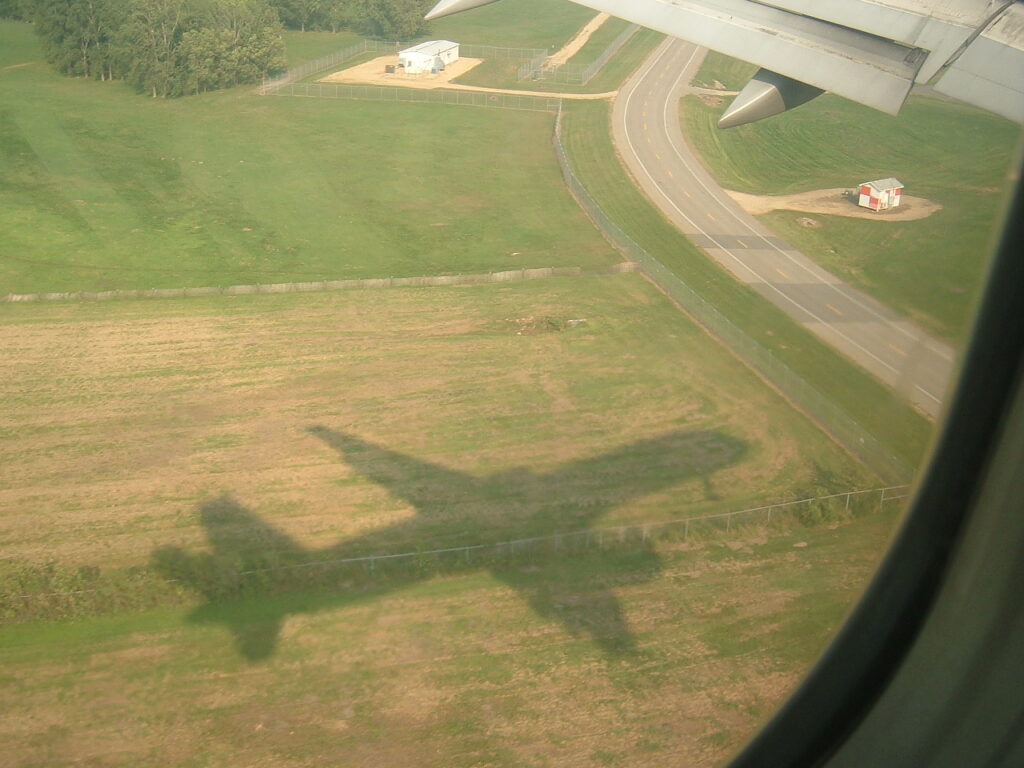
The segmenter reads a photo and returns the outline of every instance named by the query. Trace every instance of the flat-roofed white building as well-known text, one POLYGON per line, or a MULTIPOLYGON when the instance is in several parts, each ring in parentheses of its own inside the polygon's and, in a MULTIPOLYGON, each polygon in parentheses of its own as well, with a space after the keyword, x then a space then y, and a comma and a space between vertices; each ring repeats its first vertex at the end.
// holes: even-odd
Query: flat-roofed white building
POLYGON ((437 72, 443 70, 445 66, 459 59, 459 43, 443 40, 425 42, 399 52, 399 65, 408 74, 420 74, 426 72, 437 72))
POLYGON ((875 211, 885 210, 899 206, 904 185, 897 179, 891 177, 884 179, 862 183, 859 187, 859 205, 875 211))

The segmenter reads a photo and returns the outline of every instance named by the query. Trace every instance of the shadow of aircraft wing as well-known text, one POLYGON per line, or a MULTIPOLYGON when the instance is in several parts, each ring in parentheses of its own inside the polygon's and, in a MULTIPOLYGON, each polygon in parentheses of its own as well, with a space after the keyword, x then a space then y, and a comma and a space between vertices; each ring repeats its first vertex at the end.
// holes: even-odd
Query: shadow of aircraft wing
POLYGON ((543 498, 560 500, 557 510, 543 509, 536 514, 551 517, 551 524, 563 530, 576 527, 585 527, 602 514, 637 497, 657 492, 696 478, 702 480, 707 498, 718 498, 711 479, 715 472, 740 461, 749 448, 747 442, 718 431, 708 430, 678 430, 655 437, 623 445, 609 452, 570 463, 550 473, 540 476, 539 491, 543 498))
POLYGON ((308 428, 308 432, 317 437, 336 450, 347 464, 360 474, 414 506, 419 514, 440 510, 459 499, 473 499, 479 481, 471 475, 459 472, 391 450, 340 431, 319 425, 308 428))

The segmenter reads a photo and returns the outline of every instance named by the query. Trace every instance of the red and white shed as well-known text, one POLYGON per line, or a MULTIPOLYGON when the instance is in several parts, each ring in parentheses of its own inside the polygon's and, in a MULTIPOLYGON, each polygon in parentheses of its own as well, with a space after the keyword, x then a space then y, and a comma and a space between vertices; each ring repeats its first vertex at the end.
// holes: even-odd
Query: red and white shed
POLYGON ((899 206, 904 186, 899 180, 892 177, 863 183, 859 185, 859 205, 875 211, 880 211, 899 206))

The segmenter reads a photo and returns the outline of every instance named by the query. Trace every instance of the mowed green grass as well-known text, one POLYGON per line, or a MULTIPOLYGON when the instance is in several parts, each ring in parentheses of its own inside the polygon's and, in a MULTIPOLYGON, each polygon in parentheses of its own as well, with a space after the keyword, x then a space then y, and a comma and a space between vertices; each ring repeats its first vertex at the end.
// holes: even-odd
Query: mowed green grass
POLYGON ((446 39, 462 43, 514 48, 548 49, 552 52, 560 48, 576 34, 596 13, 592 10, 568 0, 517 0, 513 2, 500 2, 464 13, 430 22, 430 31, 423 39, 446 39))
POLYGON ((965 105, 932 98, 912 97, 896 118, 837 97, 826 95, 780 117, 721 132, 713 126, 723 108, 710 108, 695 98, 685 99, 682 114, 690 138, 719 182, 729 189, 758 194, 780 194, 838 187, 853 188, 863 181, 895 176, 906 185, 905 194, 939 202, 944 208, 924 220, 887 222, 882 214, 877 221, 813 214, 821 227, 801 227, 797 220, 807 213, 776 211, 762 218, 767 225, 820 264, 945 338, 957 342, 966 334, 990 252, 995 227, 1003 210, 1008 169, 1020 136, 1019 128, 1006 120, 965 105))
MULTIPOLYGON (((37 50, 32 65, 1 72, 5 96, 0 109, 0 153, 6 170, 0 179, 0 293, 264 283, 314 279, 492 271, 524 267, 568 265, 601 269, 619 260, 567 195, 550 147, 551 114, 514 111, 258 96, 249 87, 177 100, 150 100, 119 84, 62 78, 41 61, 37 50)), ((33 49, 30 26, 4 21, 0 27, 5 52, 9 40, 26 52, 33 49)))
POLYGON ((356 34, 348 30, 344 30, 334 33, 327 31, 310 31, 304 32, 292 30, 287 30, 282 34, 285 42, 288 66, 293 67, 338 51, 357 43, 361 38, 356 34))
MULTIPOLYGON (((623 82, 646 58, 656 45, 664 39, 663 35, 647 29, 640 29, 619 51, 586 85, 576 85, 540 80, 518 80, 518 70, 524 61, 514 60, 488 59, 456 80, 460 84, 555 93, 604 93, 616 90, 623 82)), ((595 59, 611 41, 607 41, 602 49, 594 54, 595 59)))
POLYGON ((657 552, 660 568, 652 570, 652 558, 596 555, 535 567, 437 577, 399 589, 375 588, 326 604, 322 595, 303 594, 220 605, 220 618, 254 625, 283 608, 290 609, 277 654, 259 665, 238 658, 229 633, 218 623, 194 623, 186 609, 172 608, 86 621, 25 625, 0 629, 0 737, 11 765, 54 768, 91 762, 108 766, 338 765, 351 766, 584 766, 719 765, 750 736, 797 682, 848 609, 888 541, 892 512, 839 525, 771 535, 752 528, 726 538, 657 552), (589 596, 611 592, 620 601, 635 647, 631 652, 608 657, 586 633, 573 637, 560 620, 585 615, 594 631, 607 631, 600 612, 586 612, 589 596), (526 603, 542 593, 559 606, 550 616, 540 616, 526 603))
POLYGON ((931 435, 931 424, 904 402, 900 396, 816 338, 764 298, 742 284, 708 258, 656 210, 637 188, 619 161, 611 141, 609 111, 606 104, 577 102, 570 105, 564 121, 564 142, 576 174, 605 211, 619 227, 736 325, 836 404, 910 466, 916 467, 925 454, 931 435))
POLYGON ((691 84, 697 86, 708 88, 717 88, 722 87, 726 90, 740 90, 750 79, 757 70, 757 66, 725 55, 715 51, 708 51, 700 67, 691 84))
POLYGON ((630 26, 630 22, 616 17, 609 17, 588 39, 580 49, 569 59, 570 63, 586 66, 598 59, 617 37, 624 32, 630 26))

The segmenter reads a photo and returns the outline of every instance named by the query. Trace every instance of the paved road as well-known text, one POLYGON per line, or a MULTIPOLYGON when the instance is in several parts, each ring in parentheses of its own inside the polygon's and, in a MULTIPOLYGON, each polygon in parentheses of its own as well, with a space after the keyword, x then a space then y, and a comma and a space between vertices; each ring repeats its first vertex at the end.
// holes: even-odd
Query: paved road
POLYGON ((821 268, 772 233, 733 202, 704 169, 684 139, 679 120, 678 100, 689 91, 689 84, 706 51, 682 40, 669 39, 660 46, 615 98, 613 118, 614 137, 618 150, 641 187, 675 225, 736 277, 751 286, 838 350, 896 389, 927 414, 937 417, 952 374, 954 350, 821 268))

